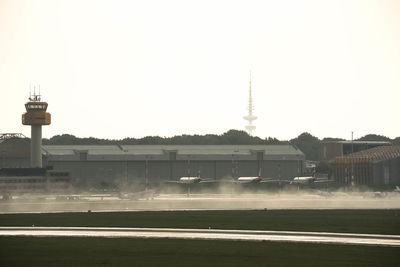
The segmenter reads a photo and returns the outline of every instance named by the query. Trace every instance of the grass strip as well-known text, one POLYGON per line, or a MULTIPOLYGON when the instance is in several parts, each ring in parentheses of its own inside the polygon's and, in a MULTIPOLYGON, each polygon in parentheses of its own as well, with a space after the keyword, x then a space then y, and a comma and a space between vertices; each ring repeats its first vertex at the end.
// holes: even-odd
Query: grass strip
POLYGON ((83 238, 78 237, 64 238, 5 237, 0 237, 0 266, 400 266, 399 248, 385 247, 348 246, 315 244, 293 243, 259 242, 218 241, 192 240, 158 239, 147 239, 83 238))
POLYGON ((248 210, 244 211, 154 211, 132 212, 109 212, 59 213, 27 214, 0 214, 0 226, 81 226, 104 227, 155 227, 178 228, 188 228, 237 229, 272 230, 330 232, 387 234, 400 234, 400 210, 266 210, 248 210))

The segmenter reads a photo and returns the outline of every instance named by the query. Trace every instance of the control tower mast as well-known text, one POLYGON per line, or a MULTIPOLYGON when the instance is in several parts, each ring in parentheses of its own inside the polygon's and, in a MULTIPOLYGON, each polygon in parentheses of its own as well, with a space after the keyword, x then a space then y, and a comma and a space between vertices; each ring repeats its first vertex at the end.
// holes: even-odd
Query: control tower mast
POLYGON ((250 123, 246 126, 245 127, 248 132, 251 137, 252 135, 252 131, 255 130, 256 126, 252 124, 252 121, 257 119, 257 117, 253 115, 253 109, 254 111, 253 103, 251 87, 251 73, 250 71, 249 88, 249 99, 248 110, 248 114, 249 115, 242 117, 250 123))
POLYGON ((42 125, 49 125, 51 122, 51 113, 46 112, 48 105, 46 102, 42 102, 40 92, 39 92, 38 96, 35 91, 33 95, 34 96, 30 95, 29 100, 25 105, 26 110, 27 112, 22 115, 22 125, 31 125, 31 167, 36 168, 42 168, 42 156, 41 152, 42 142, 42 125))

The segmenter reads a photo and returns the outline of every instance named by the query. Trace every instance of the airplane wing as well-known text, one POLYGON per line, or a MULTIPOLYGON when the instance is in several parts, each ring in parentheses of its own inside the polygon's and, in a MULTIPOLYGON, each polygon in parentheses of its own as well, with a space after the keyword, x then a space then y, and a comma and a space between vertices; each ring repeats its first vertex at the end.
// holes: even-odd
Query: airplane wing
POLYGON ((168 181, 163 181, 163 183, 174 184, 179 184, 183 183, 179 180, 166 180, 168 181))
POLYGON ((288 184, 291 182, 287 180, 282 180, 267 178, 265 178, 261 180, 260 183, 278 184, 288 184))
POLYGON ((319 180, 315 180, 314 183, 332 183, 335 181, 333 180, 325 179, 321 179, 319 180))
POLYGON ((211 178, 203 179, 202 177, 202 181, 201 179, 200 183, 218 183, 219 181, 215 179, 211 178))
POLYGON ((243 184, 243 182, 231 180, 223 180, 225 181, 220 181, 219 183, 227 185, 229 184, 233 185, 234 184, 243 184))
POLYGON ((220 179, 215 181, 219 182, 217 183, 238 183, 238 181, 234 179, 220 179))

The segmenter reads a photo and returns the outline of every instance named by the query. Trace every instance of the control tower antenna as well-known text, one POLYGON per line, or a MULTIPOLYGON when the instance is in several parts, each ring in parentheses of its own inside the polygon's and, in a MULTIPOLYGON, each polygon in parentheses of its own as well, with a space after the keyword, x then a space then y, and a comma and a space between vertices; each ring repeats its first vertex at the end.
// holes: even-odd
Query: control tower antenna
POLYGON ((252 135, 252 131, 255 130, 256 126, 252 124, 253 120, 255 120, 258 118, 252 114, 254 109, 252 96, 251 77, 251 72, 250 70, 249 88, 249 97, 248 110, 248 114, 249 115, 242 117, 250 123, 245 127, 245 128, 248 132, 251 137, 252 135))
POLYGON ((26 103, 25 106, 27 112, 22 115, 22 125, 31 125, 31 167, 36 168, 42 168, 42 153, 41 155, 42 147, 42 125, 49 125, 51 122, 51 114, 47 112, 48 103, 41 101, 40 91, 38 96, 34 86, 34 94, 29 96, 29 102, 26 103))

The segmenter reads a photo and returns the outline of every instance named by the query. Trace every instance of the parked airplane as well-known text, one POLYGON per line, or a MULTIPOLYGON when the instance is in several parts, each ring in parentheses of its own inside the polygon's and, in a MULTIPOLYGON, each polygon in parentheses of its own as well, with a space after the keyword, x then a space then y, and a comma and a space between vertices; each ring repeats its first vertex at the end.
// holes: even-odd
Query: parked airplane
POLYGON ((262 178, 261 174, 261 170, 259 170, 258 176, 248 177, 239 177, 235 180, 232 181, 228 181, 231 182, 240 184, 259 183, 282 183, 286 181, 282 180, 278 180, 271 178, 262 178))
POLYGON ((204 183, 213 183, 217 182, 216 180, 211 178, 209 180, 208 178, 206 179, 200 177, 200 171, 198 175, 199 176, 188 176, 179 178, 179 180, 170 181, 166 181, 166 183, 172 183, 187 184, 204 183))
POLYGON ((318 178, 311 176, 305 176, 303 177, 296 177, 289 183, 292 184, 304 184, 321 183, 330 183, 334 181, 326 178, 318 178))
POLYGON ((182 177, 178 179, 180 180, 174 181, 166 181, 166 183, 173 183, 188 184, 201 183, 205 183, 216 182, 216 180, 212 179, 205 179, 198 177, 182 177))
POLYGON ((174 184, 185 184, 187 188, 187 196, 190 197, 191 191, 191 186, 192 184, 207 183, 217 183, 217 180, 213 179, 205 179, 200 177, 200 171, 198 176, 188 176, 179 178, 179 180, 170 181, 166 181, 165 183, 174 184))
POLYGON ((304 177, 296 177, 289 183, 294 184, 310 184, 314 182, 315 182, 316 178, 312 176, 306 176, 304 177))

